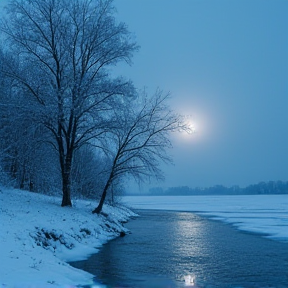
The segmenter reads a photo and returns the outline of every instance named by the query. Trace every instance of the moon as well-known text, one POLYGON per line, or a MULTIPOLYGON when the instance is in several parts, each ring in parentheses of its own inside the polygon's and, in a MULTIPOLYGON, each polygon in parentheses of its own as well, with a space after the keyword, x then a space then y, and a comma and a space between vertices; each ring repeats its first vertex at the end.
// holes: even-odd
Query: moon
POLYGON ((193 134, 197 132, 196 126, 195 123, 191 122, 188 122, 187 127, 188 125, 188 134, 193 134))

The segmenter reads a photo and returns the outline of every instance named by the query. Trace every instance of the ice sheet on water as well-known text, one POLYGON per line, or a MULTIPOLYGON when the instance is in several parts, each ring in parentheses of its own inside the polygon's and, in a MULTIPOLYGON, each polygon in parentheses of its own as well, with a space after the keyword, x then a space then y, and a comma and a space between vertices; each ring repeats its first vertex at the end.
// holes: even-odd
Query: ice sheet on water
POLYGON ((276 240, 288 242, 288 195, 239 195, 228 196, 223 196, 128 196, 124 197, 125 203, 131 207, 137 209, 151 209, 162 210, 189 211, 231 224, 241 230, 255 233, 259 233, 269 238, 276 240))

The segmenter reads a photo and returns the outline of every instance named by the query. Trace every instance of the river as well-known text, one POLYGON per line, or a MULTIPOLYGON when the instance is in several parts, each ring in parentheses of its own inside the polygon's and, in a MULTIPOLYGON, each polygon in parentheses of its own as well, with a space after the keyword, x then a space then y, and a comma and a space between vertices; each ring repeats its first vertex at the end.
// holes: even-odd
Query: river
POLYGON ((230 225, 208 219, 189 212, 181 212, 150 210, 137 211, 141 216, 131 221, 125 225, 132 233, 109 242, 96 254, 91 256, 88 260, 70 263, 76 267, 88 271, 96 276, 96 281, 104 284, 108 287, 171 288, 185 287, 184 277, 190 275, 195 279, 193 287, 210 288, 264 288, 268 287, 281 288, 288 288, 288 244, 264 238, 259 235, 237 230, 230 225))

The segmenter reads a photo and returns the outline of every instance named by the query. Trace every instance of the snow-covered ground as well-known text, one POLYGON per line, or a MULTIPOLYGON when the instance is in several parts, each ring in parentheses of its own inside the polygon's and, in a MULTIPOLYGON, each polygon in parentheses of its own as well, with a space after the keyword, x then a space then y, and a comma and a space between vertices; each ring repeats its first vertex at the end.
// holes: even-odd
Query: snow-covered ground
POLYGON ((83 259, 96 252, 98 247, 109 240, 119 235, 120 231, 127 232, 121 223, 127 221, 129 217, 136 215, 127 208, 104 206, 103 211, 109 216, 99 215, 92 215, 91 211, 96 207, 97 203, 89 201, 74 201, 74 208, 60 207, 61 199, 24 191, 0 187, 0 288, 38 288, 61 287, 72 288, 79 284, 96 288, 101 286, 93 282, 93 275, 70 266, 66 261, 71 261, 83 259))
POLYGON ((241 230, 263 234, 266 237, 276 240, 288 242, 288 195, 241 195, 237 196, 127 196, 123 198, 123 203, 135 209, 156 209, 180 211, 190 211, 200 215, 204 215, 217 220, 232 224, 241 230))
MULTIPOLYGON (((118 236, 121 231, 127 232, 121 224, 136 214, 125 208, 104 206, 104 212, 108 215, 92 215, 91 211, 95 208, 97 202, 78 200, 73 202, 74 208, 60 208, 61 199, 24 191, 4 188, 0 188, 0 288, 49 288, 62 287, 71 288, 79 285, 88 285, 94 288, 103 286, 93 282, 93 275, 70 266, 66 261, 71 261, 83 259, 96 252, 98 248, 110 239, 118 236)), ((190 211, 232 224, 240 229, 264 234, 271 238, 282 241, 288 241, 288 195, 259 195, 255 196, 135 196, 129 196, 123 197, 123 203, 135 209, 159 209, 181 211, 190 211)))

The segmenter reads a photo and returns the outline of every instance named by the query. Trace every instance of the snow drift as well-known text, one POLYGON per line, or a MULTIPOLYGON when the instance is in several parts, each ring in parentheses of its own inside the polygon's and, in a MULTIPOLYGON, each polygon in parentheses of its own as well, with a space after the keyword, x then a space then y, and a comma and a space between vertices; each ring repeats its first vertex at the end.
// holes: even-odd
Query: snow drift
POLYGON ((31 288, 65 287, 76 287, 76 285, 97 285, 93 281, 93 275, 70 266, 67 262, 84 259, 93 253, 97 253, 97 248, 110 239, 119 236, 121 232, 128 232, 121 224, 136 214, 123 207, 104 206, 103 215, 92 215, 92 210, 97 204, 96 202, 79 200, 73 202, 74 208, 60 207, 61 199, 20 190, 0 188, 0 213, 1 217, 0 230, 0 287, 10 288, 23 287, 31 288))

